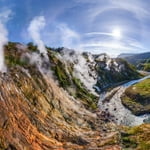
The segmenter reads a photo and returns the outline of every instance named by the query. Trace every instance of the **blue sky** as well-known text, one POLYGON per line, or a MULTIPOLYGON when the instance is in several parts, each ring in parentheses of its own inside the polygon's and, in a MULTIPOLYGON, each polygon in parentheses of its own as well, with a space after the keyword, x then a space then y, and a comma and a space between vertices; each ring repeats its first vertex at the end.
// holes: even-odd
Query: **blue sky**
POLYGON ((47 45, 53 47, 60 47, 62 46, 79 50, 84 50, 89 51, 93 53, 100 53, 105 52, 114 55, 125 52, 130 53, 142 52, 149 51, 150 47, 150 1, 146 0, 0 0, 0 22, 3 23, 8 31, 8 37, 9 41, 12 41, 26 43, 32 41, 36 42, 35 38, 37 31, 39 40, 44 42, 47 45), (38 17, 42 17, 44 22, 43 26, 37 29, 35 25, 31 28, 36 31, 32 34, 28 32, 33 32, 29 28, 33 20, 37 19, 39 22, 38 17), (33 29, 35 26, 36 30, 33 29))

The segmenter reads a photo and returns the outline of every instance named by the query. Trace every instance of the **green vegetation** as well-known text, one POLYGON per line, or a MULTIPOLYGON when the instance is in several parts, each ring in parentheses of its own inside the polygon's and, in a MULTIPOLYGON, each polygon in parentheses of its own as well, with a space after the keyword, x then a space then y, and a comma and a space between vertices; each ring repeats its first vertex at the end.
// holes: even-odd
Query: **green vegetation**
POLYGON ((98 97, 89 92, 84 86, 81 81, 73 76, 73 64, 72 64, 68 62, 67 65, 59 59, 57 58, 57 54, 56 52, 49 49, 48 48, 48 53, 49 59, 51 63, 51 67, 54 72, 55 75, 59 82, 60 86, 67 90, 70 94, 71 95, 78 99, 82 100, 82 101, 86 107, 91 109, 93 110, 97 108, 98 97), (70 89, 70 88, 74 89, 73 91, 71 90, 70 89))
POLYGON ((49 59, 51 63, 52 66, 51 67, 54 72, 54 73, 58 80, 61 87, 64 87, 62 88, 67 89, 67 87, 71 85, 71 80, 68 73, 67 72, 65 64, 56 57, 56 52, 52 51, 49 49, 48 52, 49 59))
POLYGON ((85 87, 84 89, 84 87, 80 80, 76 78, 73 77, 72 79, 74 84, 76 88, 76 96, 74 97, 79 98, 80 98, 84 103, 87 107, 91 106, 89 107, 93 110, 97 108, 98 97, 89 92, 85 87))
POLYGON ((144 69, 142 70, 150 72, 150 60, 148 61, 144 64, 144 69))
POLYGON ((17 50, 16 45, 17 43, 12 42, 8 42, 8 43, 9 44, 5 45, 5 49, 9 51, 14 50, 16 51, 17 50))
POLYGON ((65 88, 70 85, 70 83, 68 79, 69 79, 67 74, 66 74, 65 69, 63 73, 63 70, 64 69, 62 69, 58 66, 55 67, 57 68, 54 68, 56 76, 57 76, 61 86, 63 86, 65 88))
POLYGON ((150 79, 147 79, 143 81, 130 87, 127 89, 126 89, 125 93, 122 97, 122 103, 134 113, 134 114, 139 115, 143 114, 148 113, 150 112, 150 79))
POLYGON ((39 50, 38 49, 36 45, 35 45, 31 42, 30 42, 26 45, 28 46, 28 50, 33 51, 31 52, 35 52, 39 50))
POLYGON ((124 148, 129 148, 139 150, 149 150, 150 148, 150 124, 142 124, 144 125, 133 127, 127 127, 123 129, 124 131, 124 133, 123 131, 121 135, 122 137, 122 143, 124 148))
POLYGON ((123 144, 125 147, 126 148, 136 148, 137 146, 137 145, 136 141, 128 137, 123 137, 122 140, 123 144))
POLYGON ((141 76, 136 70, 135 66, 134 66, 126 61, 126 60, 119 58, 116 59, 116 60, 118 64, 123 64, 124 66, 123 70, 122 71, 122 79, 131 80, 136 79, 141 77, 141 76))
POLYGON ((148 96, 149 98, 150 94, 150 79, 147 79, 133 86, 133 90, 138 93, 140 93, 140 95, 144 96, 148 96))
MULTIPOLYGON (((62 87, 70 93, 70 95, 74 96, 74 97, 79 99, 82 100, 82 101, 86 107, 92 109, 92 110, 97 108, 97 104, 98 98, 94 95, 90 93, 89 92, 84 86, 79 79, 75 78, 73 75, 73 64, 72 64, 68 62, 67 65, 57 57, 59 51, 63 48, 53 49, 47 47, 48 54, 50 62, 51 68, 53 71, 55 76, 59 82, 60 86, 62 87), (74 90, 69 90, 69 89, 73 89, 74 90)), ((18 44, 16 43, 9 42, 5 47, 5 60, 8 67, 11 68, 15 67, 15 69, 17 69, 16 66, 20 66, 26 68, 27 68, 30 73, 34 78, 37 84, 40 84, 40 86, 42 86, 40 82, 38 79, 39 79, 39 73, 38 76, 34 75, 36 74, 31 72, 36 72, 35 68, 37 67, 30 64, 29 65, 28 59, 22 59, 22 53, 23 55, 24 51, 19 51, 16 45, 18 44)), ((38 52, 37 46, 32 43, 28 43, 28 47, 27 51, 36 52, 38 52)), ((25 95, 28 99, 32 97, 32 99, 35 99, 32 93, 32 90, 30 91, 27 90, 25 94, 25 95)), ((18 86, 21 86, 19 82, 17 82, 18 86)), ((44 86, 43 89, 44 91, 44 86)))
MULTIPOLYGON (((105 65, 101 66, 97 65, 97 71, 100 77, 101 77, 99 81, 98 79, 97 86, 100 87, 102 90, 105 86, 105 88, 108 88, 112 86, 117 85, 120 83, 131 80, 140 78, 141 76, 136 70, 134 66, 130 64, 126 61, 125 60, 120 58, 116 58, 116 59, 111 61, 111 65, 109 70, 105 69, 105 65), (114 61, 115 61, 121 66, 118 72, 116 69, 116 66, 114 66, 114 61)), ((105 64, 105 62, 100 62, 103 64, 105 64)))
POLYGON ((21 54, 17 49, 16 44, 18 43, 9 42, 5 47, 5 61, 7 65, 7 66, 11 67, 15 67, 17 65, 21 66, 25 66, 29 63, 25 60, 21 60, 21 54))
POLYGON ((150 59, 146 59, 138 63, 137 67, 140 71, 141 70, 145 71, 150 72, 150 59))
POLYGON ((11 67, 13 67, 17 65, 21 66, 25 66, 29 63, 26 61, 20 60, 20 58, 18 58, 12 55, 8 56, 5 56, 5 60, 7 65, 11 67))

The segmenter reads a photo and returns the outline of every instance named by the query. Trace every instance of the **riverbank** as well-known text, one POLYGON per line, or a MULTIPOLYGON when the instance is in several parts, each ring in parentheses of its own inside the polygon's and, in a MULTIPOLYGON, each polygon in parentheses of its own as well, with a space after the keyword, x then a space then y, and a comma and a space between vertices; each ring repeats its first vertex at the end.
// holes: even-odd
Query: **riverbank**
POLYGON ((123 105, 128 108, 128 109, 132 111, 133 114, 138 115, 142 115, 148 113, 150 113, 150 79, 146 79, 126 89, 124 93, 121 98, 123 105))
POLYGON ((120 125, 134 126, 139 125, 143 123, 145 119, 148 119, 149 115, 146 115, 136 116, 128 109, 122 104, 121 97, 127 88, 128 88, 136 83, 140 82, 145 79, 150 77, 150 76, 147 76, 141 79, 135 80, 134 80, 117 87, 112 90, 107 92, 103 92, 100 96, 99 104, 99 108, 103 111, 107 111, 111 116, 114 116, 110 119, 112 119, 112 121, 120 125))

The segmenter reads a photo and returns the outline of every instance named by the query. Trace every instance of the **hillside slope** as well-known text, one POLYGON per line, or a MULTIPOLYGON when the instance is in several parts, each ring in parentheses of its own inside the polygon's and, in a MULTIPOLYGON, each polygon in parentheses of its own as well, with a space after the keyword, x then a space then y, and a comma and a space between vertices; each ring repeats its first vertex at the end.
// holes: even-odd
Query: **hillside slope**
POLYGON ((150 62, 149 64, 150 56, 150 52, 145 52, 147 53, 133 54, 130 55, 126 54, 128 55, 122 54, 117 57, 125 59, 127 61, 136 67, 137 69, 146 71, 150 71, 150 62))
MULTIPOLYGON (((7 75, 1 74, 0 79, 0 92, 1 90, 0 100, 0 149, 24 150, 28 149, 35 150, 70 149, 87 149, 90 147, 100 147, 103 141, 102 147, 108 141, 118 137, 116 132, 108 139, 103 139, 103 123, 98 119, 97 115, 89 111, 83 106, 81 102, 73 99, 62 89, 60 89, 50 77, 42 74, 37 70, 33 67, 26 72, 26 71, 19 67, 14 67, 16 68, 11 69, 7 75)), ((116 147, 117 142, 110 143, 116 147)))
MULTIPOLYGON (((58 69, 61 70, 63 69, 63 72, 66 72, 63 77, 67 79, 71 77, 72 78, 79 78, 82 83, 90 92, 94 93, 93 87, 99 92, 106 88, 118 83, 130 80, 135 79, 140 77, 140 75, 135 69, 135 68, 124 60, 119 58, 114 59, 109 57, 106 53, 101 54, 97 55, 93 55, 90 53, 80 53, 73 50, 62 48, 51 57, 50 56, 50 60, 53 60, 55 56, 55 63, 57 65, 56 74, 60 82, 60 74, 57 73, 58 69), (57 60, 58 63, 56 63, 57 60)), ((64 83, 65 87, 67 84, 69 87, 70 83, 64 83)), ((52 51, 48 51, 49 55, 52 51)), ((61 83, 63 82, 61 79, 61 83)))
POLYGON ((94 84, 100 90, 111 84, 139 77, 138 73, 124 61, 117 60, 113 60, 105 54, 102 54, 98 56, 94 56, 90 54, 80 54, 69 51, 68 53, 63 49, 52 50, 47 47, 47 55, 40 54, 36 46, 31 43, 24 45, 17 43, 10 43, 5 46, 5 62, 7 66, 7 73, 1 73, 0 77, 0 150, 54 150, 77 150, 81 149, 85 150, 91 148, 100 148, 104 150, 120 149, 120 135, 118 129, 114 123, 112 123, 105 117, 104 112, 102 113, 97 109, 98 96, 93 89, 94 84), (115 79, 116 75, 120 75, 118 79, 115 79), (91 83, 87 82, 90 78, 91 83), (113 78, 109 77, 114 74, 113 78))
POLYGON ((130 87, 127 89, 126 90, 123 96, 122 97, 122 103, 128 108, 136 115, 148 114, 150 111, 150 79, 147 79, 143 81, 130 87))

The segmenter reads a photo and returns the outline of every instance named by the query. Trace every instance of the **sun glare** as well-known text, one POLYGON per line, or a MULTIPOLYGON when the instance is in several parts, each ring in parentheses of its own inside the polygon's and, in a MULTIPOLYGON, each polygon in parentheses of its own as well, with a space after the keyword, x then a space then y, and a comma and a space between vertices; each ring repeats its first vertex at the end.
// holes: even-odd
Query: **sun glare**
POLYGON ((113 28, 112 35, 112 36, 118 39, 120 39, 122 35, 121 34, 121 30, 119 28, 115 28, 114 30, 113 28))

